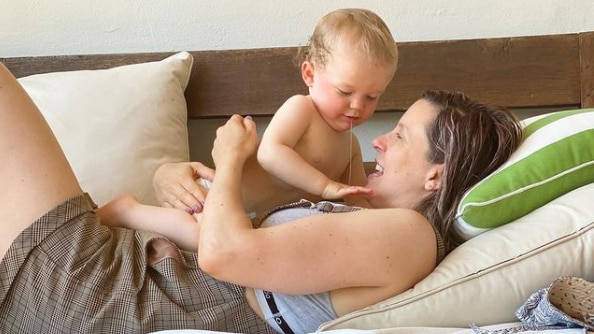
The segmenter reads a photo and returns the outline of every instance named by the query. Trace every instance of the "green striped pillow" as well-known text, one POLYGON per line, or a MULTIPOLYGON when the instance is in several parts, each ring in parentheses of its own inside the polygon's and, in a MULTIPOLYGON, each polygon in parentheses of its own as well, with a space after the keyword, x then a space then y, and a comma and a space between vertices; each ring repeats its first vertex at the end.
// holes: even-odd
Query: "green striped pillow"
POLYGON ((525 140, 517 150, 504 165, 465 193, 457 209, 457 216, 453 226, 460 237, 467 240, 487 230, 510 222, 530 212, 556 198, 572 190, 594 181, 594 109, 579 109, 551 113, 532 117, 523 121, 525 140))

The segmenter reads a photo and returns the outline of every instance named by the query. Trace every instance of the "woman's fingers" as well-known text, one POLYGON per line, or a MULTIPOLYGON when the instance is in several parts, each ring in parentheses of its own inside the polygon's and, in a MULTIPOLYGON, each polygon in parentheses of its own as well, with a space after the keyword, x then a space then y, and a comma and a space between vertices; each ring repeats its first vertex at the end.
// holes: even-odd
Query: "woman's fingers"
POLYGON ((158 200, 162 206, 175 208, 184 210, 189 213, 200 212, 202 209, 203 203, 206 196, 207 190, 196 182, 203 174, 208 178, 214 178, 214 171, 200 163, 193 162, 191 163, 173 163, 165 164, 158 169, 154 176, 153 183, 156 195, 158 200))
POLYGON ((200 179, 190 182, 186 182, 182 183, 177 191, 176 200, 175 199, 176 204, 174 207, 183 209, 187 212, 192 213, 197 213, 202 211, 208 188, 204 186, 208 186, 208 182, 200 182, 204 179, 200 179))
POLYGON ((257 146, 257 137, 256 126, 251 117, 244 118, 238 115, 233 115, 225 124, 217 129, 215 141, 213 147, 212 155, 216 165, 229 161, 229 163, 241 163, 251 155, 254 154, 257 146))

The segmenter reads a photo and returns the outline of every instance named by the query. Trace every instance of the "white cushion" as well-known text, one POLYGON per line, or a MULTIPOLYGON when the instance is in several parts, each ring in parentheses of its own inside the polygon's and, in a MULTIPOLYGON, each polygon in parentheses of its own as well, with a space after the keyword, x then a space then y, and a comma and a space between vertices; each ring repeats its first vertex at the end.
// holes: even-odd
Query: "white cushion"
POLYGON ((467 327, 473 323, 480 326, 517 321, 514 313, 533 292, 548 285, 557 278, 564 275, 581 277, 590 281, 594 280, 594 210, 592 206, 594 183, 573 190, 509 224, 488 231, 464 243, 447 256, 429 276, 407 291, 370 307, 354 312, 322 326, 323 330, 346 328, 358 328, 365 329, 416 326, 451 327, 467 327))
POLYGON ((39 108, 57 137, 83 189, 100 205, 122 193, 129 192, 137 196, 142 203, 157 204, 152 185, 153 174, 157 167, 166 162, 189 160, 187 124, 187 112, 184 91, 188 83, 193 60, 188 52, 180 52, 161 61, 124 66, 103 70, 56 72, 20 78, 19 81, 39 108))

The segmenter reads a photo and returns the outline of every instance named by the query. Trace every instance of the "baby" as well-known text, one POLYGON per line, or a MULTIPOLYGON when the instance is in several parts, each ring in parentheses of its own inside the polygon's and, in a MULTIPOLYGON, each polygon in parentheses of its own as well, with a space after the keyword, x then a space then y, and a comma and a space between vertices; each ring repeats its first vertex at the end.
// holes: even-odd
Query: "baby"
POLYGON ((378 15, 366 9, 338 9, 323 16, 316 26, 307 46, 301 49, 299 56, 301 73, 304 82, 309 88, 309 95, 293 95, 278 109, 264 133, 257 154, 257 158, 263 169, 275 178, 277 186, 287 191, 298 189, 317 197, 325 199, 345 199, 346 204, 368 207, 365 195, 372 195, 369 189, 362 187, 367 183, 358 139, 352 133, 352 128, 365 122, 373 115, 379 99, 395 74, 398 54, 396 44, 387 26, 378 15))

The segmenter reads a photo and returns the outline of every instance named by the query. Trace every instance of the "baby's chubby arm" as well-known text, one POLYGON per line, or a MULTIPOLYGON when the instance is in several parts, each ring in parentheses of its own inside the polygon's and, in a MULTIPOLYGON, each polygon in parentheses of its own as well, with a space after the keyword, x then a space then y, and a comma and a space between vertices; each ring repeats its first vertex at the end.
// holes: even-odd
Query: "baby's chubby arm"
POLYGON ((299 141, 307 132, 317 112, 309 96, 295 95, 288 99, 277 111, 263 134, 257 153, 258 161, 267 172, 291 186, 305 191, 312 194, 320 196, 330 181, 327 176, 312 166, 295 151, 295 147, 299 141))

